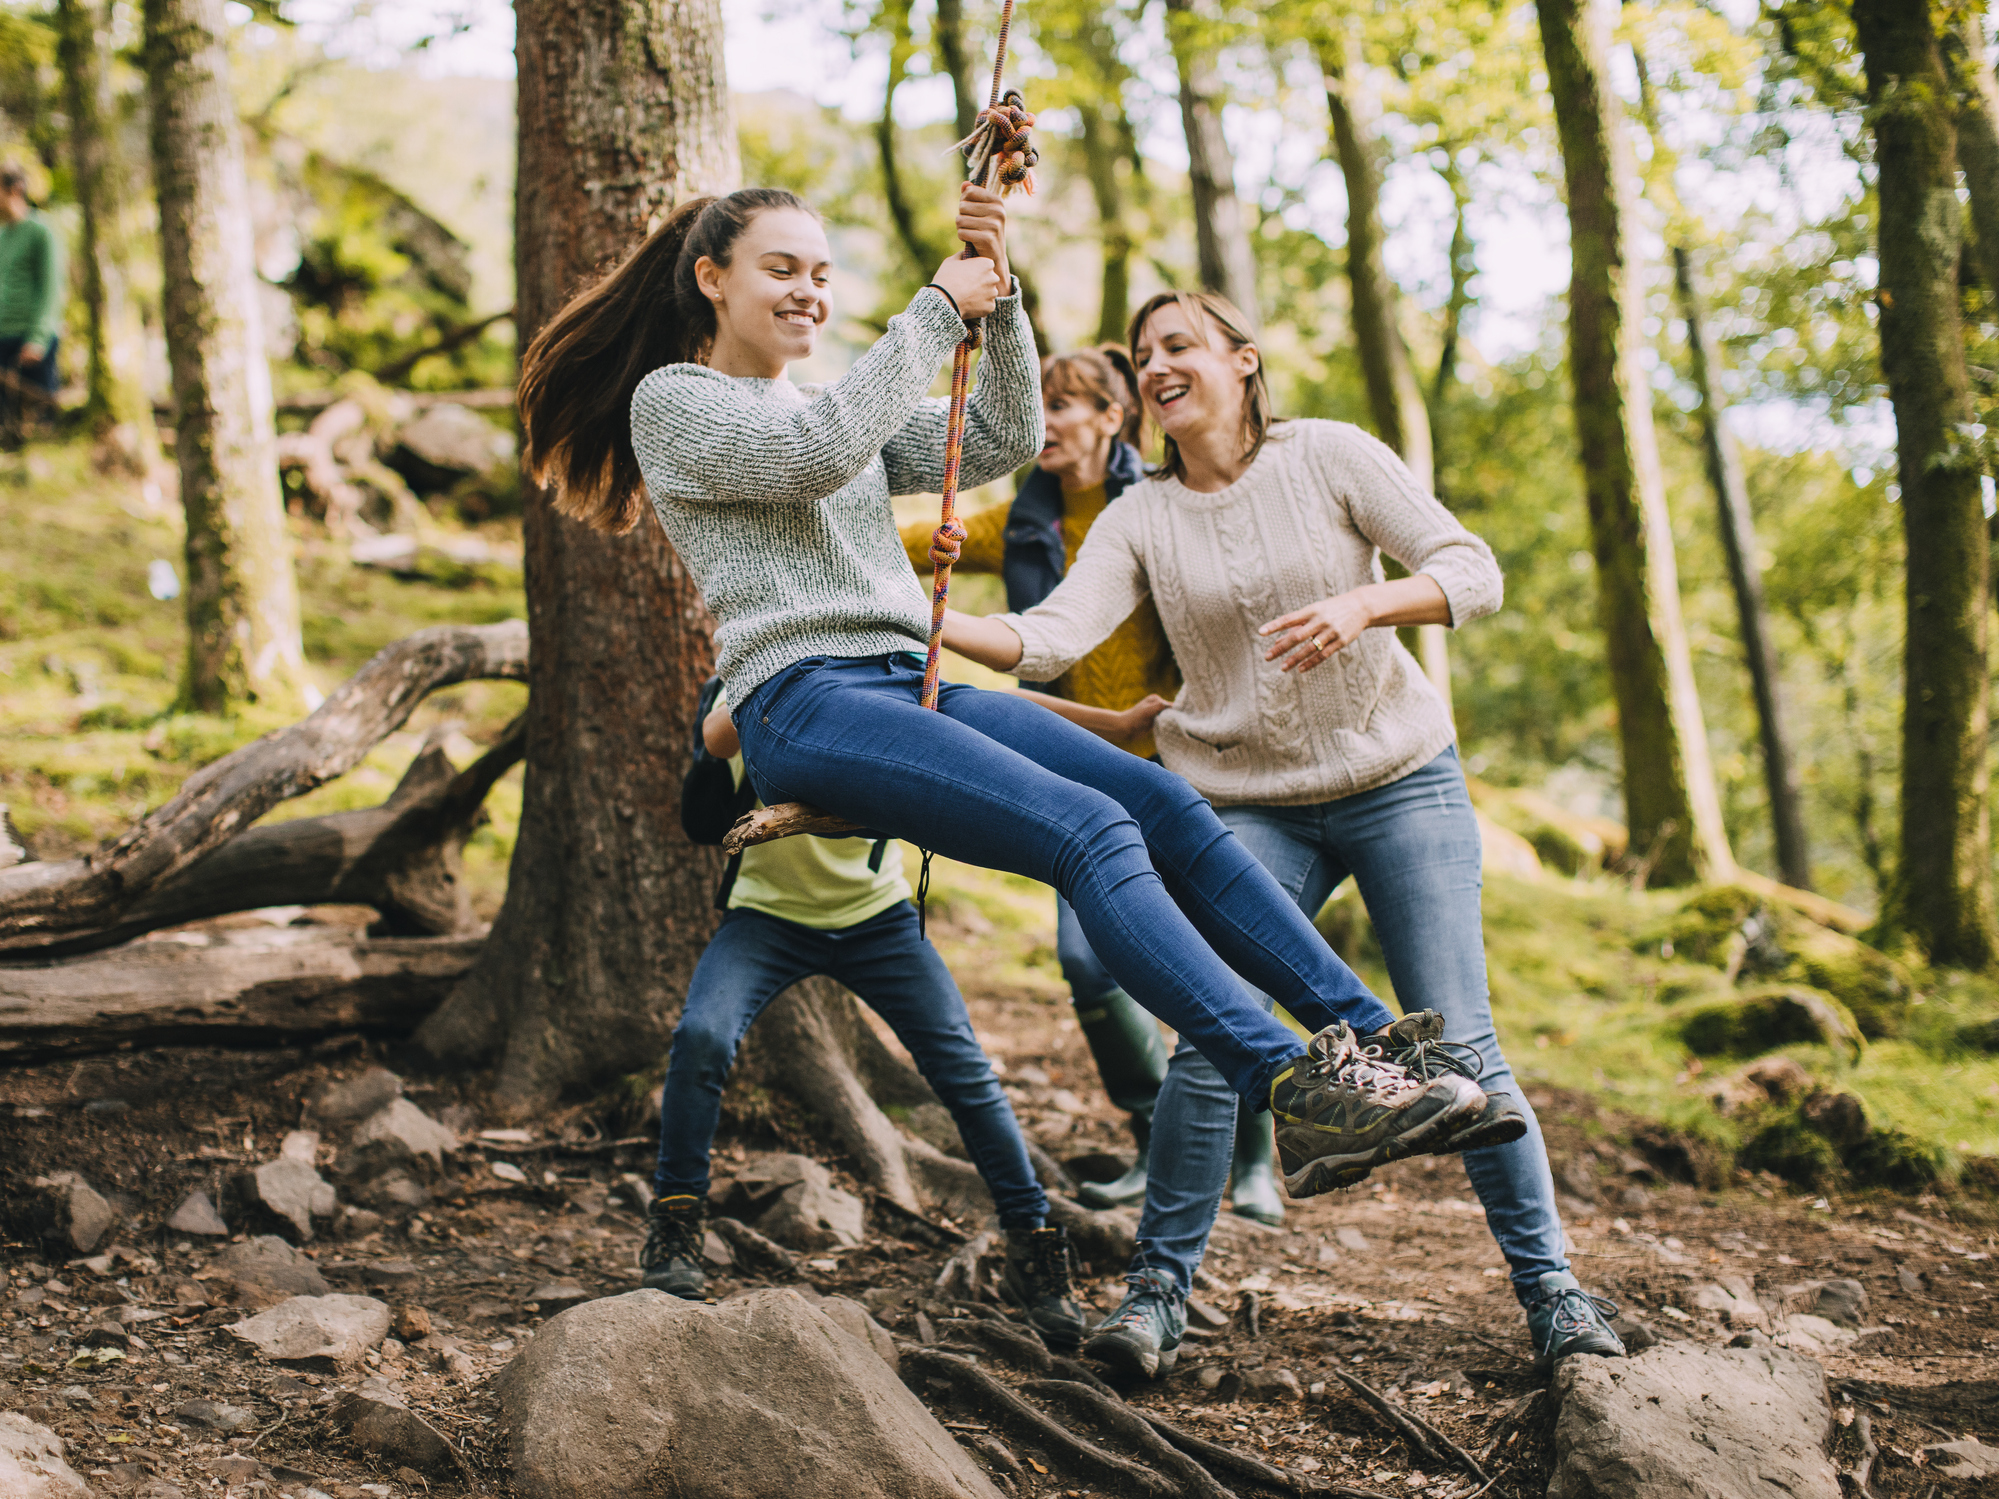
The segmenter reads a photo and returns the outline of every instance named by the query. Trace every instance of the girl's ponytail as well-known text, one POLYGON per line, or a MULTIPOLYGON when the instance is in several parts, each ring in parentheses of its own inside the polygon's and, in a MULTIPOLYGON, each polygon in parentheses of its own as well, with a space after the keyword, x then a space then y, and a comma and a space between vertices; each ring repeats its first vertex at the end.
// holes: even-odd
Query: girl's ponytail
POLYGON ((1125 411, 1125 420, 1118 434, 1119 440, 1133 447, 1140 447, 1143 433, 1144 412, 1138 389, 1138 375, 1129 353, 1121 344, 1105 343, 1096 347, 1115 372, 1124 389, 1118 401, 1125 411))
POLYGON ((810 209, 790 191, 754 188, 684 202, 613 272, 571 300, 536 336, 522 357, 517 403, 524 434, 524 468, 533 483, 553 489, 555 509, 601 533, 624 534, 636 525, 645 508, 643 477, 631 443, 630 410, 633 393, 646 375, 667 364, 702 361, 715 334, 714 308, 695 286, 693 267, 704 255, 726 268, 734 242, 756 214, 770 208, 810 209))

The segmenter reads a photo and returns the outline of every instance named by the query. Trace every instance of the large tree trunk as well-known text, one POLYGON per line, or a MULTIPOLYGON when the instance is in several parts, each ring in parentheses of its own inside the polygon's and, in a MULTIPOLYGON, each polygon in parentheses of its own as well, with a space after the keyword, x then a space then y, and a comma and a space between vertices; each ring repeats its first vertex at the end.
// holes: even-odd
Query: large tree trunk
MULTIPOLYGON (((711 621, 696 588, 657 525, 647 521, 626 537, 608 538, 556 514, 544 492, 528 500, 523 529, 532 651, 522 820, 505 904, 478 968, 420 1032, 419 1041, 439 1059, 497 1063, 497 1098, 521 1111, 649 1065, 663 1050, 693 965, 712 928, 717 855, 688 844, 678 824, 678 791, 688 758, 698 686, 712 668, 711 621)), ((525 342, 579 289, 618 261, 677 200, 734 186, 740 169, 722 60, 720 10, 713 0, 523 0, 516 6, 519 152, 516 243, 519 328, 525 342)))
POLYGON ((181 699, 191 709, 216 713, 243 701, 302 706, 304 675, 298 598, 277 470, 270 376, 263 347, 243 150, 229 77, 224 0, 144 0, 145 49, 164 272, 164 313, 177 411, 177 457, 186 525, 188 651, 181 699))
POLYGON ((1570 355, 1576 421, 1599 585, 1599 608, 1617 710, 1632 853, 1651 883, 1676 884, 1733 873, 1679 602, 1676 565, 1645 375, 1639 364, 1641 301, 1627 254, 1625 226, 1632 198, 1621 102, 1610 87, 1607 65, 1608 16, 1603 0, 1536 0, 1563 157, 1571 231, 1570 355))
POLYGON ((1256 263, 1245 214, 1234 187, 1233 159, 1222 130, 1220 88, 1205 39, 1199 35, 1205 18, 1199 11, 1197 0, 1166 0, 1168 31, 1178 71, 1180 106, 1188 154, 1200 276, 1203 287, 1227 297, 1256 326, 1260 321, 1256 290, 1256 263))
POLYGON ((1986 39, 1982 14, 1967 7, 1945 44, 1945 57, 1958 90, 1957 154, 1969 191, 1976 263, 1989 298, 1999 303, 1999 84, 1986 64, 1986 39))
POLYGON ((1957 147, 1952 96, 1927 8, 1904 0, 1857 0, 1852 13, 1863 54, 1875 138, 1879 215, 1881 357, 1897 422, 1899 479, 1906 540, 1906 640, 1900 859, 1883 925, 1915 936, 1936 963, 1984 968, 1999 948, 1992 897, 1988 780, 1988 599, 1990 562, 1981 502, 1982 461, 1962 432, 1971 420, 1957 281, 1963 219, 1956 193, 1957 147))
POLYGON ((63 76, 74 184, 81 216, 79 257, 88 342, 85 417, 92 431, 134 471, 144 473, 159 462, 159 445, 143 380, 141 336, 136 311, 127 292, 122 222, 127 191, 110 125, 117 112, 110 85, 106 7, 98 0, 58 0, 59 56, 63 76))
POLYGON ((1122 343, 1130 310, 1130 264, 1134 246, 1116 170, 1122 154, 1116 125, 1095 102, 1082 102, 1077 105, 1084 160, 1098 216, 1102 263, 1099 323, 1096 336, 1098 341, 1122 343))
POLYGON ((1706 471, 1716 502, 1719 528, 1730 571, 1743 646, 1758 713, 1766 781, 1780 876, 1789 886, 1811 890, 1809 850, 1765 602, 1758 545, 1746 485, 1722 405, 1713 388, 1710 346, 1702 306, 1685 246, 1673 246, 1676 286, 1686 327, 1691 379, 1699 399, 1693 415, 1700 431, 1706 471))
MULTIPOLYGON (((1396 450, 1423 489, 1434 489, 1434 468, 1429 415, 1399 326, 1397 289, 1384 264, 1385 229, 1380 211, 1382 145, 1378 132, 1379 109, 1364 60, 1338 29, 1331 29, 1319 38, 1318 50, 1335 147, 1348 194, 1347 259, 1352 299, 1352 326, 1376 428, 1383 441, 1396 450)), ((1432 624, 1418 627, 1419 656, 1425 674, 1450 708, 1451 688, 1446 627, 1432 624)))

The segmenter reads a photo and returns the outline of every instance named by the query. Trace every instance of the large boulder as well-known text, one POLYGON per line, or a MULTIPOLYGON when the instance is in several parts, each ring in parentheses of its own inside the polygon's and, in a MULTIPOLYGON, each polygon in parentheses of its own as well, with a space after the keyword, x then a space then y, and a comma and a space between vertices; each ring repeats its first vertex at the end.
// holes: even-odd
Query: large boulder
POLYGON ((270 1359, 289 1362, 326 1360, 338 1364, 354 1363, 388 1336, 391 1323, 390 1307, 371 1297, 337 1294, 317 1297, 297 1296, 226 1330, 270 1359))
POLYGON ((400 429, 386 462, 422 494, 450 487, 458 479, 512 465, 515 447, 513 435, 464 406, 440 402, 400 429))
POLYGON ((550 1320, 496 1382, 513 1482, 526 1499, 599 1499, 602 1495, 668 1493, 679 1499, 762 1499, 773 1494, 809 1494, 822 1499, 998 1499, 991 1482, 872 1349, 790 1290, 762 1290, 714 1307, 644 1290, 587 1303, 550 1320))
POLYGON ((315 1263, 276 1235, 262 1235, 231 1246, 217 1257, 200 1279, 225 1282, 231 1289, 235 1303, 257 1308, 274 1306, 293 1296, 324 1296, 332 1291, 315 1263))
POLYGON ((1865 1045, 1853 1014, 1838 999, 1821 991, 1795 984, 1760 987, 1724 1000, 1700 1005, 1682 1018, 1681 1033, 1685 1045, 1698 1056, 1738 1055, 1752 1056, 1794 1043, 1821 1043, 1850 1061, 1859 1059, 1865 1045))
POLYGON ((1719 1349, 1675 1340, 1623 1360, 1572 1358, 1558 1364, 1553 1387, 1559 1410, 1555 1431, 1556 1464, 1547 1499, 1771 1499, 1839 1499, 1836 1471, 1825 1455, 1832 1424, 1824 1371, 1812 1359, 1775 1347, 1719 1349))
POLYGON ((93 1491, 66 1461, 62 1439, 55 1432, 17 1412, 0 1412, 0 1495, 8 1499, 90 1499, 93 1491))

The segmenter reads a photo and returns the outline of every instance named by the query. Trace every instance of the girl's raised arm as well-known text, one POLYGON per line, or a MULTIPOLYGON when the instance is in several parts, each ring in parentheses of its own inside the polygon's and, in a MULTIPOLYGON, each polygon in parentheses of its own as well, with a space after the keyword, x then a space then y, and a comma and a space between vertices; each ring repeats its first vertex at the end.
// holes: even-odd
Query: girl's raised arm
MULTIPOLYGON (((1022 308, 1018 281, 1013 281, 1009 295, 1001 299, 985 325, 985 341, 967 409, 959 483, 964 492, 1007 475, 1040 452, 1043 436, 1039 365, 1031 327, 1022 308)), ((931 400, 922 403, 882 450, 891 494, 936 493, 942 490, 948 401, 931 400)))

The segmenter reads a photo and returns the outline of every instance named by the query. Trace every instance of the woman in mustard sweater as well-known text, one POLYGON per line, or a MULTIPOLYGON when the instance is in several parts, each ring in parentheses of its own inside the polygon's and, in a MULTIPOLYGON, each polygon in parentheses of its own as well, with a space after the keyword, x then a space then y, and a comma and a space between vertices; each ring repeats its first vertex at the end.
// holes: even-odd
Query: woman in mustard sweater
MULTIPOLYGON (((1110 345, 1046 357, 1041 363, 1045 445, 1011 505, 993 505, 967 517, 957 570, 1001 575, 1010 612, 1029 610, 1053 592, 1074 561, 1092 525, 1128 486, 1144 478, 1138 444, 1142 420, 1134 371, 1124 348, 1110 345)), ((1057 895, 1057 952, 1078 1019, 1112 1104, 1129 1114, 1137 1154, 1133 1169, 1110 1184, 1084 1184, 1080 1196, 1097 1208, 1133 1204, 1145 1198, 1152 1118, 1168 1059, 1153 1018, 1119 988, 1090 946, 1071 906, 1057 895)), ((1156 608, 1147 598, 1102 644, 1050 682, 1023 682, 1021 686, 1092 707, 1120 711, 1153 694, 1171 701, 1182 682, 1156 608)), ((1232 1202, 1235 1212, 1274 1225, 1285 1213, 1272 1174, 1272 1117, 1244 1110, 1235 1153, 1232 1202)), ((918 573, 930 573, 931 524, 917 521, 900 529, 905 548, 918 573)), ((1124 746, 1142 757, 1157 758, 1149 731, 1124 746)))

